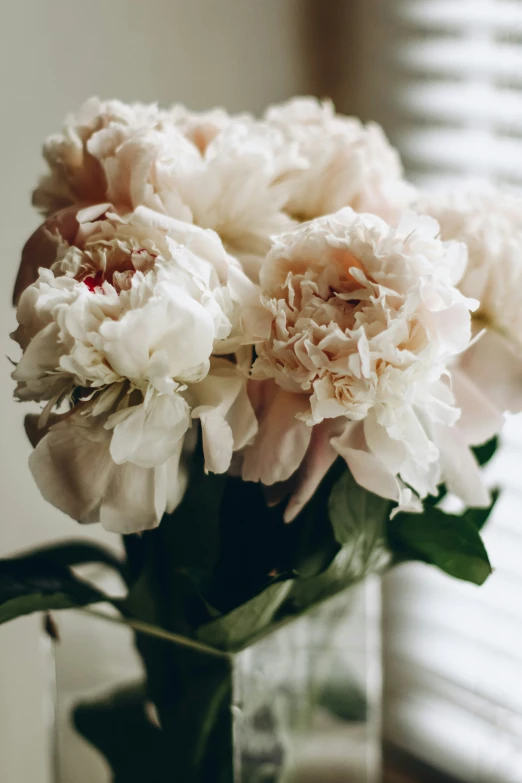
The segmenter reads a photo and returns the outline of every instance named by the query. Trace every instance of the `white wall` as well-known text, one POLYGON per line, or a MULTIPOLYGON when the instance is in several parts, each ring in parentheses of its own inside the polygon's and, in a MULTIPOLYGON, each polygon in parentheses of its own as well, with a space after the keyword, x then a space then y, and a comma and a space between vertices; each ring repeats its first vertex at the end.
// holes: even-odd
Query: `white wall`
MULTIPOLYGON (((296 20, 300 6, 299 0, 80 0, 6 0, 0 8, 0 72, 1 142, 0 213, 2 217, 2 288, 0 298, 0 356, 16 356, 16 346, 7 338, 15 323, 9 298, 23 242, 39 221, 30 204, 30 192, 43 166, 39 149, 44 138, 59 127, 64 115, 91 95, 168 103, 181 100, 196 109, 221 104, 232 110, 248 109, 259 112, 267 102, 282 99, 301 90, 299 32, 296 20)), ((0 628, 0 780, 4 783, 48 783, 47 744, 44 715, 48 673, 37 618, 28 618, 0 628)), ((26 464, 30 449, 22 430, 24 407, 13 403, 8 361, 0 362, 0 495, 1 499, 0 556, 52 538, 103 534, 99 529, 86 531, 44 504, 33 484, 26 464)))

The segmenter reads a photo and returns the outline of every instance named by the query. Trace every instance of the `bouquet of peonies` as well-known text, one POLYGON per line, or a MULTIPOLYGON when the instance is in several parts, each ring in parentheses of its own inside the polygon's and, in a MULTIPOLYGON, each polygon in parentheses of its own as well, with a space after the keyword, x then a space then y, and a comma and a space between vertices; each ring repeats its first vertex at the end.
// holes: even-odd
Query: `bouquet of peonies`
MULTIPOLYGON (((125 535, 126 563, 118 563, 96 546, 56 547, 0 563, 0 621, 30 612, 112 601, 126 622, 140 630, 139 645, 149 673, 148 696, 154 703, 162 726, 181 727, 180 710, 159 672, 156 637, 170 635, 184 683, 194 682, 194 661, 224 659, 367 574, 406 559, 419 559, 480 585, 492 570, 479 533, 496 499, 484 485, 480 466, 493 455, 505 412, 522 408, 522 318, 514 292, 522 275, 522 199, 475 183, 446 194, 420 194, 404 180, 399 157, 378 126, 335 114, 331 104, 304 98, 269 108, 261 120, 218 110, 202 113, 90 99, 43 148, 50 172, 41 179, 32 198, 46 220, 25 245, 14 294, 19 326, 13 336, 23 352, 13 371, 17 400, 41 403, 40 411, 26 417, 26 431, 34 447, 29 467, 44 498, 80 523, 100 522, 107 530, 125 535), (71 567, 91 558, 113 563, 126 577, 128 597, 114 600, 78 577, 71 567), (460 513, 447 513, 446 494, 460 498, 460 513)), ((194 745, 185 735, 186 758, 180 780, 200 780, 194 745)), ((205 694, 207 704, 215 693, 215 677, 205 694)))

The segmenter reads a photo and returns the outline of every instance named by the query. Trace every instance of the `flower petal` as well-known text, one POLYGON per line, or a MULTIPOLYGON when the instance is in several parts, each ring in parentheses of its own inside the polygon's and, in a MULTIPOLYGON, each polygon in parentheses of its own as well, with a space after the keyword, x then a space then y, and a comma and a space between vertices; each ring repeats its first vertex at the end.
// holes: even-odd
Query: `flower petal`
POLYGON ((244 481, 260 481, 266 485, 286 480, 297 470, 304 457, 312 435, 312 428, 295 416, 305 413, 309 408, 308 396, 299 395, 277 389, 270 403, 262 413, 258 435, 254 444, 245 450, 242 474, 244 481))
POLYGON ((242 448, 251 441, 257 430, 257 421, 246 390, 246 379, 235 364, 223 359, 213 359, 209 374, 200 382, 191 386, 191 397, 195 403, 192 413, 192 418, 201 420, 205 461, 205 470, 216 473, 223 473, 229 468, 233 452, 242 448))
POLYGON ((78 205, 63 209, 53 215, 35 231, 27 241, 22 251, 21 263, 16 280, 13 293, 13 303, 16 307, 22 292, 38 278, 38 270, 42 267, 49 268, 56 259, 57 249, 61 242, 72 243, 80 226, 77 219, 78 205))
POLYGON ((106 426, 110 430, 116 420, 110 448, 112 458, 117 465, 128 461, 145 468, 152 468, 161 465, 178 452, 178 443, 183 437, 190 424, 189 407, 185 400, 178 394, 168 395, 155 395, 140 405, 129 408, 127 414, 123 419, 120 412, 109 418, 106 426))
POLYGON ((507 339, 492 330, 487 330, 463 355, 461 361, 461 368, 473 382, 491 401, 501 412, 508 411, 515 413, 522 411, 522 358, 515 352, 507 339))
POLYGON ((461 415, 456 425, 468 445, 477 445, 484 443, 500 432, 504 423, 504 417, 482 390, 464 373, 455 368, 452 372, 452 389, 454 393, 457 405, 461 410, 461 415))
POLYGON ((205 459, 205 472, 224 473, 229 468, 234 448, 234 441, 232 432, 230 426, 219 412, 215 410, 199 413, 202 430, 203 448, 205 459))
POLYGON ((373 411, 371 411, 363 422, 365 441, 370 451, 380 459, 391 473, 396 474, 400 473, 402 467, 408 458, 408 450, 402 440, 397 440, 390 437, 386 428, 379 424, 373 411))
POLYGON ((251 443, 257 434, 258 430, 258 422, 252 404, 248 395, 246 384, 243 384, 238 395, 228 412, 227 419, 232 431, 234 439, 234 451, 238 451, 251 443))
POLYGON ((56 507, 76 520, 83 522, 97 521, 99 517, 99 508, 114 473, 114 464, 110 456, 110 446, 111 434, 104 428, 102 423, 84 416, 79 412, 52 426, 47 434, 39 443, 29 459, 29 465, 36 483, 45 499, 56 507))
POLYGON ((437 424, 434 428, 434 438, 440 450, 440 461, 443 479, 448 489, 456 495, 469 507, 487 507, 491 501, 489 493, 484 484, 479 466, 471 450, 467 445, 463 436, 456 428, 447 427, 437 424))
POLYGON ((115 467, 111 479, 103 498, 100 509, 100 522, 106 530, 121 534, 130 534, 157 527, 160 523, 163 510, 156 507, 156 477, 154 469, 146 468, 130 463, 126 463, 115 467))
POLYGON ((350 425, 342 436, 332 439, 331 443, 334 448, 345 460, 354 478, 359 485, 378 496, 399 502, 401 486, 395 475, 389 471, 379 459, 369 452, 358 448, 354 448, 351 444, 353 438, 350 425))
POLYGON ((196 443, 196 439, 190 431, 182 441, 179 441, 177 450, 162 467, 156 468, 156 472, 163 470, 165 474, 166 488, 166 511, 171 514, 179 504, 183 497, 188 484, 189 478, 190 459, 194 451, 196 443))
POLYGON ((313 427, 312 437, 305 457, 298 471, 296 478, 296 486, 289 500, 284 513, 284 521, 288 523, 293 521, 312 497, 324 477, 338 456, 337 452, 332 446, 330 442, 332 435, 332 421, 327 421, 313 427))

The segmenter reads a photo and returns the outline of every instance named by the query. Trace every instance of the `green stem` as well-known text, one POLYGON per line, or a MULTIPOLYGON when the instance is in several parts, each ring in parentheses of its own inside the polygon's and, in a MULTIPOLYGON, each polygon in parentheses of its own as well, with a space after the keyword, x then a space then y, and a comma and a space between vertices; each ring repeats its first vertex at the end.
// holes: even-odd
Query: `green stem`
POLYGON ((209 646, 205 644, 191 639, 165 630, 145 622, 128 617, 122 618, 89 608, 80 608, 79 611, 115 624, 127 626, 140 633, 166 641, 202 653, 216 657, 226 659, 230 657, 228 653, 209 646))

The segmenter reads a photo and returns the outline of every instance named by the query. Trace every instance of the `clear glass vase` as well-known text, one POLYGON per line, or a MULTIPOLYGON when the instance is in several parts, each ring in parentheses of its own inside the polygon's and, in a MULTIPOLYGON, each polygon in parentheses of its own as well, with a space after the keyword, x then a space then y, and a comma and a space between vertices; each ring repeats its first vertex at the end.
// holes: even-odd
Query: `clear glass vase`
POLYGON ((372 577, 313 608, 304 615, 285 624, 251 646, 233 655, 215 657, 184 650, 170 641, 155 639, 136 638, 127 627, 81 612, 63 613, 58 617, 59 639, 56 643, 55 783, 133 783, 137 781, 177 783, 377 783, 380 779, 381 656, 379 579, 372 577), (135 642, 148 665, 148 683, 163 702, 158 710, 150 699, 150 688, 145 689, 143 667, 135 642))

